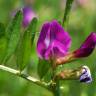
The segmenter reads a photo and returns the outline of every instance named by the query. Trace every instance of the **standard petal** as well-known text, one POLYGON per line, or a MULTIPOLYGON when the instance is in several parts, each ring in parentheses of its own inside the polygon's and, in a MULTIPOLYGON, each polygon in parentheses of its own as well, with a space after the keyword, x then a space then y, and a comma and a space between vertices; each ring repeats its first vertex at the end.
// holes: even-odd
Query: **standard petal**
POLYGON ((45 56, 44 56, 46 60, 47 60, 53 57, 54 58, 61 57, 65 55, 66 53, 66 46, 65 46, 60 42, 56 40, 54 40, 50 45, 46 51, 45 56))
POLYGON ((48 38, 46 40, 47 34, 49 31, 50 30, 50 23, 46 23, 43 25, 42 30, 41 29, 40 35, 37 43, 37 51, 40 58, 43 58, 45 53, 45 52, 48 46, 48 42, 50 42, 50 40, 48 38), (49 41, 48 40, 49 40, 49 41))
POLYGON ((96 33, 92 32, 81 46, 80 48, 73 52, 76 58, 77 57, 86 57, 90 55, 93 51, 95 47, 96 43, 96 33))
POLYGON ((50 29, 51 37, 51 41, 54 40, 56 40, 60 42, 65 46, 66 46, 66 51, 68 51, 69 47, 70 49, 71 43, 71 38, 69 34, 67 33, 69 32, 65 32, 62 26, 55 20, 51 22, 51 31, 50 29))
POLYGON ((44 24, 41 31, 37 44, 37 51, 40 58, 43 58, 47 60, 51 58, 55 58, 64 56, 67 52, 71 44, 71 39, 68 33, 64 31, 64 30, 60 24, 55 20, 54 21, 47 23, 44 24))

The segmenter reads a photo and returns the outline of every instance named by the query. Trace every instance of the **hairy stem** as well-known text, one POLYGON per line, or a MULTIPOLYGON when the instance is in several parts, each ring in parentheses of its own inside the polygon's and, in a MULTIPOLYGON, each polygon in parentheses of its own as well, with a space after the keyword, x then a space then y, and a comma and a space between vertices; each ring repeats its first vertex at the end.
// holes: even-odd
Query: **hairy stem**
POLYGON ((44 82, 42 82, 39 80, 35 78, 25 74, 20 73, 20 71, 7 67, 3 65, 0 65, 0 69, 8 72, 20 77, 25 79, 33 83, 45 88, 48 89, 47 85, 48 87, 48 84, 44 82))

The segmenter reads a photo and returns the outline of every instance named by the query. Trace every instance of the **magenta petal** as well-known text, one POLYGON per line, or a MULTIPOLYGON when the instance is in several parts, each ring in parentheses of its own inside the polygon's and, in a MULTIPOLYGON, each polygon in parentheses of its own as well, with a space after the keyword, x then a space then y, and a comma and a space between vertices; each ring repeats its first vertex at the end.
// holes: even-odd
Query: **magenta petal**
POLYGON ((40 58, 43 58, 46 50, 47 48, 45 41, 46 37, 47 34, 49 29, 50 29, 50 23, 45 23, 47 24, 44 24, 40 33, 40 34, 37 44, 37 51, 40 58))
POLYGON ((45 56, 44 56, 47 61, 50 57, 54 57, 52 58, 56 57, 55 58, 64 56, 66 53, 66 46, 63 45, 63 44, 56 40, 54 40, 50 45, 46 51, 45 56))
POLYGON ((96 43, 96 33, 92 32, 81 46, 80 48, 75 51, 74 50, 75 57, 86 57, 90 55, 93 51, 95 47, 96 43))
POLYGON ((41 58, 47 59, 48 60, 50 58, 54 58, 62 56, 64 56, 67 52, 71 44, 71 39, 68 33, 64 31, 64 30, 60 24, 55 20, 49 23, 46 23, 44 24, 40 33, 40 34, 37 44, 37 48, 38 56, 41 58))
POLYGON ((51 31, 50 29, 51 33, 50 31, 51 35, 51 40, 54 40, 55 39, 60 42, 65 46, 66 46, 66 50, 67 52, 71 45, 71 38, 69 34, 67 33, 69 32, 65 32, 62 26, 55 20, 51 22, 51 31))

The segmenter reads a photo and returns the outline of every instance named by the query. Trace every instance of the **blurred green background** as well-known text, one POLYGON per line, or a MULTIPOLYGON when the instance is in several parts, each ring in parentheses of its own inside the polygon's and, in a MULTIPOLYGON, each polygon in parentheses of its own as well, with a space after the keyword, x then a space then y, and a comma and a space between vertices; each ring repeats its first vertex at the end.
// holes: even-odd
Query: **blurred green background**
MULTIPOLYGON (((72 46, 70 50, 74 50, 80 46, 82 42, 83 42, 90 32, 96 32, 96 0, 74 0, 74 3, 70 14, 69 21, 68 26, 67 24, 66 30, 68 31, 72 38, 72 46)), ((0 70, 0 96, 52 96, 52 93, 41 87, 31 83, 21 78, 15 76, 11 74, 0 70)), ((93 81, 91 84, 85 84, 79 83, 79 81, 72 80, 66 81, 61 81, 62 89, 61 88, 63 96, 96 96, 96 71, 95 73, 96 67, 96 51, 95 49, 93 53, 90 57, 86 58, 64 65, 64 68, 75 68, 82 65, 88 65, 91 70, 93 81)), ((37 15, 39 19, 38 29, 38 33, 40 31, 42 24, 46 21, 54 19, 61 20, 61 22, 63 17, 65 5, 66 0, 32 0, 32 2, 30 3, 37 15)), ((6 25, 10 22, 10 17, 13 10, 17 9, 26 5, 23 0, 0 0, 0 22, 4 23, 6 27, 6 25)), ((38 59, 36 53, 36 44, 34 44, 34 50, 32 50, 32 60, 29 66, 28 65, 28 70, 29 74, 35 76, 33 77, 38 77, 37 74, 37 63, 38 59)), ((16 68, 16 66, 14 62, 14 59, 11 58, 8 63, 7 66, 9 66, 13 68, 16 68)), ((36 40, 37 42, 38 35, 37 33, 35 41, 36 40)), ((29 0, 24 0, 27 1, 29 0)))

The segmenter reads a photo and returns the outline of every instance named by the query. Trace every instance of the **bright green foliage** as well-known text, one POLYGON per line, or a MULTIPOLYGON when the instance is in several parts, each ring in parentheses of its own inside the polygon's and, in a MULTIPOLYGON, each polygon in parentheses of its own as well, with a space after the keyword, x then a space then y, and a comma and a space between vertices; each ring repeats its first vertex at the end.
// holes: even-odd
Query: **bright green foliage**
POLYGON ((25 31, 19 42, 18 47, 16 52, 17 58, 17 64, 18 68, 22 71, 28 63, 29 63, 32 50, 32 47, 35 35, 36 32, 37 18, 34 18, 29 26, 25 31))
POLYGON ((5 63, 10 57, 14 52, 16 48, 20 37, 20 32, 21 26, 22 16, 23 18, 21 11, 18 11, 14 18, 10 23, 7 28, 6 33, 7 41, 7 45, 5 54, 3 63, 5 63))

